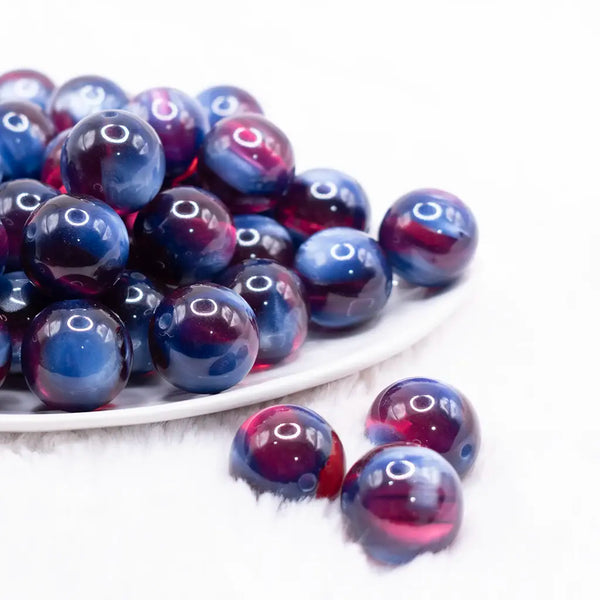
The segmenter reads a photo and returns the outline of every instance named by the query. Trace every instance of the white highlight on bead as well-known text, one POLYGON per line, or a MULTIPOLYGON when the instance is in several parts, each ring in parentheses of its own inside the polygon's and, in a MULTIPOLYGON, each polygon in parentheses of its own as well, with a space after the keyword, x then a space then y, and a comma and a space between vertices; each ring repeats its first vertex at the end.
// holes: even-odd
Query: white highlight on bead
POLYGON ((256 292, 260 292, 265 291, 271 288, 273 284, 273 281, 270 277, 261 275, 256 275, 249 278, 246 282, 246 287, 250 290, 256 292), (263 285, 257 284, 256 283, 257 280, 263 280, 263 285))
POLYGON ((26 79, 17 80, 14 85, 15 93, 20 97, 29 98, 33 98, 37 94, 40 89, 40 85, 38 81, 32 79, 24 78, 26 79))
POLYGON ((349 243, 337 243, 331 248, 330 253, 334 259, 342 261, 349 260, 355 256, 356 252, 355 248, 349 243), (343 248, 347 249, 345 253, 339 251, 343 248))
POLYGON ((90 218, 89 214, 85 210, 78 208, 69 208, 65 214, 65 218, 67 222, 71 225, 78 227, 86 225, 89 222, 90 218), (83 213, 83 221, 73 220, 73 215, 79 215, 83 213))
POLYGON ((251 228, 243 228, 237 230, 237 241, 240 246, 251 246, 256 244, 260 239, 260 234, 257 229, 251 228), (249 233, 252 237, 248 239, 243 239, 241 235, 245 233, 249 233))
POLYGON ((129 288, 126 300, 126 303, 136 303, 143 299, 143 293, 141 289, 135 286, 129 288))
POLYGON ((411 477, 415 473, 416 469, 415 465, 411 462, 407 460, 401 460, 399 461, 392 461, 387 464, 385 471, 389 478, 397 481, 407 479, 411 477), (393 470, 396 465, 402 465, 406 470, 401 473, 395 473, 393 470))
POLYGON ((21 133, 27 131, 30 123, 28 117, 22 113, 18 113, 14 111, 8 111, 4 116, 2 120, 3 126, 10 131, 17 133, 21 133), (19 119, 18 120, 17 124, 10 121, 15 118, 19 119))
POLYGON ((174 203, 172 207, 171 212, 178 217, 184 219, 190 219, 196 217, 200 213, 200 208, 197 204, 189 201, 183 200, 179 200, 174 203), (192 206, 192 212, 181 212, 180 208, 178 208, 182 206, 192 206))
POLYGON ((218 307, 217 303, 213 299, 205 298, 200 298, 193 301, 190 305, 190 310, 198 316, 211 316, 217 313, 218 307), (210 306, 210 308, 204 309, 199 309, 197 305, 201 303, 205 304, 210 306))
POLYGON ((313 197, 317 199, 321 199, 325 200, 330 199, 336 196, 338 192, 337 186, 332 182, 314 182, 310 188, 310 192, 313 197), (327 187, 327 191, 320 191, 318 190, 323 187, 327 187))
POLYGON ((30 212, 36 209, 39 205, 41 198, 37 195, 25 192, 23 192, 17 196, 16 201, 17 206, 22 210, 30 212), (33 205, 27 205, 22 201, 26 198, 34 198, 37 202, 33 205))
POLYGON ((417 395, 411 398, 409 402, 410 405, 413 410, 420 413, 429 411, 435 404, 435 399, 430 395, 424 394, 422 395, 417 395), (421 399, 427 399, 429 403, 423 407, 418 407, 416 402, 421 399))
POLYGON ((93 328, 94 324, 91 318, 83 315, 72 315, 67 321, 67 325, 72 331, 79 332, 84 332, 89 331, 93 328), (82 325, 78 326, 74 325, 74 320, 78 320, 85 321, 87 325, 82 325))
POLYGON ((121 144, 125 142, 129 138, 130 132, 128 128, 122 125, 116 124, 107 124, 101 128, 100 132, 102 137, 109 143, 121 144), (119 137, 115 137, 109 134, 108 131, 111 128, 117 128, 121 131, 121 135, 119 137))
POLYGON ((294 439, 298 437, 301 433, 301 427, 296 423, 280 423, 274 430, 274 435, 280 439, 285 440, 294 439), (289 434, 281 433, 281 428, 293 427, 294 432, 289 434))
POLYGON ((233 132, 232 136, 235 142, 244 147, 249 148, 256 148, 260 146, 263 140, 263 136, 261 132, 257 128, 253 127, 248 128, 244 127, 239 127, 233 132), (254 136, 255 140, 245 140, 240 136, 245 132, 250 132, 254 136))
POLYGON ((438 203, 429 201, 424 203, 422 202, 417 203, 413 208, 413 214, 418 218, 422 220, 428 221, 432 221, 438 219, 443 213, 443 209, 438 203), (428 206, 434 209, 434 212, 430 214, 428 213, 423 213, 422 210, 423 206, 428 206))
POLYGON ((230 95, 228 96, 220 95, 213 100, 211 104, 211 109, 213 113, 219 116, 225 117, 234 114, 237 109, 239 105, 238 99, 234 96, 230 95))
POLYGON ((157 98, 152 101, 151 110, 152 114, 159 120, 164 121, 169 121, 174 119, 178 115, 179 111, 177 105, 171 101, 161 98, 157 98), (170 111, 167 113, 161 113, 159 109, 166 105, 170 111))
POLYGON ((105 90, 101 87, 88 84, 81 88, 80 92, 80 96, 84 98, 87 103, 94 105, 100 105, 104 100, 106 96, 105 90))

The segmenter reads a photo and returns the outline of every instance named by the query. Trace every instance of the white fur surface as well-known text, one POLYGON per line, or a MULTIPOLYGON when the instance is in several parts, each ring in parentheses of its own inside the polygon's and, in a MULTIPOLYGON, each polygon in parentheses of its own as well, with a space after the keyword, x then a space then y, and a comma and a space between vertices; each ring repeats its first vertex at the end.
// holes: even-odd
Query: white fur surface
POLYGON ((469 303, 440 329, 400 356, 350 378, 284 399, 312 407, 333 424, 343 440, 349 465, 369 447, 362 436, 366 410, 379 389, 403 376, 426 375, 449 381, 469 395, 480 416, 484 444, 475 469, 464 485, 466 519, 453 548, 390 571, 370 565, 359 547, 343 539, 338 502, 283 504, 268 495, 257 501, 244 484, 232 482, 227 473, 228 448, 236 428, 255 408, 166 424, 86 432, 0 436, 0 596, 15 599, 333 599, 596 598, 599 515, 600 402, 594 377, 598 370, 598 155, 600 93, 597 60, 600 48, 596 2, 546 0, 364 3, 344 2, 160 3, 47 3, 26 1, 10 9, 23 18, 4 25, 1 71, 24 65, 44 70, 58 81, 85 71, 112 76, 133 91, 153 85, 174 85, 193 93, 213 83, 232 82, 252 90, 294 142, 299 170, 315 166, 334 166, 357 176, 373 200, 376 227, 386 206, 407 190, 428 185, 450 190, 470 204, 478 217, 481 236, 476 293, 469 303))

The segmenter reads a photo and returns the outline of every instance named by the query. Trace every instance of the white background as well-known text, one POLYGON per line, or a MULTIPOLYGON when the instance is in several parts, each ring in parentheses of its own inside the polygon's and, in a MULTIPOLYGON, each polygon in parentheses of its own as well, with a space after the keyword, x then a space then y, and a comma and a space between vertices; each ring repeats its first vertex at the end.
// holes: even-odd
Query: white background
POLYGON ((457 194, 471 205, 480 223, 479 280, 473 300, 447 324, 409 352, 365 373, 293 398, 318 410, 335 426, 344 441, 350 464, 368 447, 361 434, 365 411, 378 390, 399 377, 417 374, 443 378, 466 392, 480 413, 484 444, 477 467, 465 483, 466 514, 460 537, 450 551, 421 557, 403 568, 387 570, 371 566, 358 547, 343 540, 337 503, 317 502, 282 506, 265 496, 257 503, 245 487, 227 477, 227 452, 234 430, 251 409, 177 423, 97 432, 0 437, 0 590, 5 598, 149 599, 226 598, 588 598, 597 597, 600 456, 598 374, 598 262, 600 99, 600 23, 594 1, 521 1, 267 2, 54 2, 9 2, 2 12, 0 71, 27 65, 45 71, 57 81, 88 71, 112 77, 133 93, 152 85, 173 85, 192 93, 219 82, 235 83, 250 90, 294 143, 298 169, 329 165, 351 173, 363 183, 375 206, 375 224, 393 199, 415 187, 436 186, 457 194))

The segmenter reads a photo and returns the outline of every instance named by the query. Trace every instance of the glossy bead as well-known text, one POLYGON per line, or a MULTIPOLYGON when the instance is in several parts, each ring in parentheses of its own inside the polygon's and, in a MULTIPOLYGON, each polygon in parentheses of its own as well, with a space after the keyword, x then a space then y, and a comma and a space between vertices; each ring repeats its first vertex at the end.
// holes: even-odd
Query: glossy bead
POLYGON ((400 444, 391 444, 374 449, 354 464, 344 479, 341 496, 341 505, 347 531, 351 538, 360 542, 368 555, 378 562, 389 564, 407 563, 420 553, 440 550, 449 545, 457 535, 462 519, 463 507, 461 485, 457 474, 447 461, 434 451, 423 447, 400 444))
POLYGON ((21 373, 21 348, 23 336, 35 316, 49 304, 50 300, 39 289, 34 286, 22 271, 16 271, 0 276, 0 312, 3 316, 11 337, 12 350, 11 373, 21 373))
POLYGON ((0 222, 0 275, 4 272, 5 267, 9 257, 9 237, 6 229, 1 220, 0 222))
POLYGON ((374 317, 386 304, 392 289, 392 274, 388 263, 378 244, 365 233, 351 228, 332 228, 316 233, 300 246, 296 254, 295 268, 306 286, 311 318, 314 323, 324 328, 337 329, 358 325, 374 317))
POLYGON ((39 178, 46 146, 56 133, 53 124, 37 105, 28 102, 16 101, 8 101, 0 104, 0 157, 3 167, 4 179, 29 178, 39 178))
POLYGON ((127 104, 128 100, 127 94, 115 83, 106 78, 93 75, 85 75, 69 80, 55 90, 49 102, 49 113, 56 127, 59 131, 70 128, 86 117, 99 111, 110 109, 121 109, 127 104))
POLYGON ((131 340, 123 324, 115 314, 99 304, 86 300, 67 300, 50 305, 35 318, 23 339, 22 358, 23 374, 31 390, 50 408, 71 411, 89 411, 108 404, 125 386, 130 374, 132 357, 131 340))
POLYGON ((204 138, 205 132, 208 128, 205 118, 196 100, 176 89, 163 87, 157 87, 145 91, 134 97, 127 108, 149 123, 154 129, 160 138, 164 148, 166 163, 166 175, 170 178, 183 174, 196 157, 204 138))
POLYGON ((399 441, 420 445, 436 451, 448 461, 462 478, 470 470, 478 453, 480 444, 480 431, 477 417, 469 401, 457 390, 446 384, 432 379, 422 378, 409 378, 394 383, 380 393, 374 401, 366 422, 366 435, 373 443, 382 444, 399 441))
POLYGON ((150 204, 140 211, 134 225, 134 243, 135 251, 143 261, 144 271, 150 276, 166 284, 179 286, 202 281, 210 278, 228 265, 235 251, 235 230, 230 216, 225 206, 213 195, 199 188, 189 187, 179 187, 160 193, 150 204))
POLYGON ((224 287, 207 284, 197 284, 177 289, 166 296, 156 309, 151 321, 149 337, 151 354, 157 371, 170 383, 189 392, 213 394, 228 389, 243 379, 253 366, 259 347, 257 326, 253 311, 239 295, 224 287))
POLYGON ((283 132, 263 116, 252 114, 247 114, 220 120, 206 137, 199 164, 200 173, 210 190, 217 194, 234 212, 262 212, 272 207, 280 195, 286 192, 293 178, 294 172, 294 157, 291 144, 283 132))
POLYGON ((7 72, 0 76, 0 102, 15 100, 32 102, 41 108, 45 109, 51 94, 54 89, 54 84, 48 77, 38 71, 27 69, 20 69, 7 72))
MULTIPOLYGON (((19 179, 0 184, 0 220, 4 225, 8 239, 8 252, 7 269, 12 271, 21 269, 21 250, 23 239, 23 231, 25 223, 35 209, 42 203, 59 194, 56 190, 36 180, 30 179, 19 179)), ((2 243, 0 233, 0 256, 2 243)))
POLYGON ((67 129, 62 131, 51 140, 47 146, 44 155, 40 178, 42 182, 64 193, 66 192, 61 173, 61 162, 62 150, 67 137, 72 129, 67 129))
POLYGON ((131 112, 114 110, 99 112, 84 119, 75 126, 65 141, 61 158, 61 175, 68 193, 89 195, 104 201, 120 213, 124 214, 137 211, 148 203, 160 190, 165 175, 165 159, 162 144, 158 136, 151 126, 131 112))
POLYGON ((323 418, 310 409, 293 405, 270 406, 260 411, 243 423, 235 435, 230 452, 230 472, 233 477, 243 479, 258 493, 269 492, 291 499, 312 498, 333 498, 338 495, 344 474, 345 461, 343 447, 337 434, 323 418))
POLYGON ((287 230, 273 219, 262 215, 237 215, 233 220, 236 231, 236 247, 232 260, 232 264, 239 263, 247 259, 263 258, 273 260, 287 267, 293 266, 295 252, 293 242, 287 230))
POLYGON ((122 320, 131 338, 133 353, 132 373, 141 374, 153 371, 154 367, 150 353, 148 338, 149 324, 154 311, 164 296, 150 280, 141 273, 133 271, 125 271, 115 286, 125 285, 125 298, 121 301, 117 294, 117 301, 109 299, 105 301, 108 307, 112 309, 122 320))
POLYGON ((312 169, 296 176, 288 192, 277 204, 276 213, 278 221, 288 229, 298 243, 305 241, 309 236, 324 229, 335 227, 349 227, 364 231, 368 230, 370 218, 370 206, 366 193, 355 179, 339 171, 332 169, 312 169))
POLYGON ((291 355, 304 343, 307 333, 308 315, 301 282, 295 273, 285 267, 270 260, 260 259, 251 259, 229 268, 220 281, 237 293, 249 304, 255 314, 259 332, 259 351, 255 364, 256 368, 267 367, 281 361, 291 355))
POLYGON ((262 114, 263 110, 254 97, 244 90, 235 86, 223 85, 219 85, 204 90, 196 97, 207 119, 209 128, 212 128, 218 122, 224 118, 250 113, 262 114))
POLYGON ((387 212, 380 227, 379 242, 386 253, 395 272, 410 283, 417 285, 434 287, 446 285, 461 275, 472 259, 476 249, 478 237, 477 225, 470 209, 457 197, 444 191, 432 189, 420 189, 407 194, 395 202, 387 212))
POLYGON ((127 230, 121 218, 107 205, 95 199, 60 195, 44 202, 32 215, 25 226, 22 256, 23 268, 27 275, 37 286, 60 297, 91 297, 104 292, 114 284, 126 265, 129 252, 129 242, 127 230))
POLYGON ((12 354, 11 339, 10 332, 6 323, 6 316, 0 313, 0 387, 3 383, 10 370, 12 354))

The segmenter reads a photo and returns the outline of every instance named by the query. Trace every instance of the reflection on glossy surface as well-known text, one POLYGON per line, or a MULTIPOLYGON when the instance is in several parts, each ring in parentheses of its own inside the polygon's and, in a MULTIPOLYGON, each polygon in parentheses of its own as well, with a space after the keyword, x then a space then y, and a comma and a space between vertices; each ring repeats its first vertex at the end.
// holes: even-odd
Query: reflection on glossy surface
POLYGON ((320 232, 312 236, 300 246, 296 254, 295 267, 306 287, 312 321, 322 327, 334 329, 354 326, 364 322, 376 315, 384 306, 391 292, 392 284, 391 270, 378 244, 365 233, 351 228, 332 228, 320 232))
POLYGON ((283 266, 269 260, 261 259, 250 259, 241 264, 230 267, 219 281, 233 290, 246 300, 255 313, 258 326, 260 344, 255 366, 258 368, 270 366, 290 356, 304 343, 307 333, 308 315, 301 282, 295 273, 283 266))
POLYGON ((409 378, 394 383, 380 393, 372 405, 366 424, 366 434, 373 443, 382 444, 399 441, 412 443, 429 448, 439 453, 454 467, 458 474, 462 477, 470 470, 478 453, 480 444, 480 431, 477 417, 466 397, 450 386, 436 380, 424 378, 409 378))
POLYGON ((46 76, 38 71, 26 69, 21 69, 7 72, 0 76, 0 102, 13 100, 26 101, 31 102, 37 105, 42 109, 46 108, 49 98, 54 88, 53 82, 46 76))
POLYGON ((44 155, 40 178, 42 182, 64 193, 66 190, 64 187, 61 172, 61 158, 63 145, 71 130, 72 129, 63 130, 51 140, 46 148, 44 155))
POLYGON ((125 271, 120 277, 116 285, 117 289, 122 286, 125 288, 122 299, 118 293, 111 298, 104 300, 107 306, 113 310, 122 320, 131 338, 133 351, 132 373, 141 374, 153 371, 154 367, 150 353, 148 338, 148 333, 150 321, 155 309, 163 298, 163 294, 157 290, 150 280, 141 273, 133 271, 125 271))
POLYGON ((11 336, 12 350, 11 373, 21 373, 21 347, 24 332, 38 313, 49 304, 49 299, 38 289, 34 286, 22 271, 16 271, 0 276, 0 312, 3 316, 11 336))
POLYGON ((463 509, 461 485, 457 474, 447 461, 434 451, 422 447, 400 444, 389 444, 375 449, 364 456, 350 469, 342 484, 341 505, 350 538, 360 542, 368 555, 377 561, 388 564, 401 564, 411 560, 420 553, 440 550, 450 544, 456 536, 460 527, 463 509))
POLYGON ((85 300, 69 300, 49 305, 35 319, 23 338, 23 373, 30 388, 45 404, 52 408, 71 411, 93 410, 110 402, 125 386, 129 377, 132 358, 131 341, 123 324, 115 314, 98 304, 85 300))
POLYGON ((69 80, 55 90, 49 102, 49 113, 56 127, 60 131, 72 127, 84 118, 99 111, 107 109, 121 109, 127 104, 128 100, 126 93, 115 83, 105 78, 93 75, 85 75, 69 80))
POLYGON ((149 123, 157 133, 164 147, 166 163, 166 176, 170 178, 183 174, 196 157, 204 138, 205 133, 208 127, 198 104, 194 99, 179 90, 171 88, 160 87, 147 90, 135 96, 127 108, 149 123))
POLYGON ((150 325, 150 348, 155 366, 160 374, 172 384, 187 391, 201 393, 217 393, 231 387, 243 379, 253 366, 258 350, 258 333, 255 317, 250 307, 242 298, 227 288, 205 284, 198 284, 178 289, 166 296, 156 309, 150 325))
POLYGON ((328 423, 314 411, 296 405, 278 405, 263 409, 243 423, 235 435, 230 452, 230 472, 234 477, 243 479, 259 493, 269 492, 291 499, 312 497, 323 498, 333 498, 338 495, 343 477, 345 464, 343 447, 338 436, 328 423))
POLYGON ((238 215, 233 219, 236 231, 236 248, 232 260, 232 264, 240 263, 245 260, 259 258, 270 259, 289 267, 293 266, 295 250, 291 237, 287 230, 273 219, 262 215, 238 215))
POLYGON ((409 282, 417 285, 436 287, 448 284, 461 275, 472 259, 476 249, 478 238, 477 226, 473 215, 469 208, 457 197, 444 191, 432 189, 420 189, 407 194, 395 202, 387 212, 380 227, 379 236, 380 243, 387 255, 394 271, 409 282))
POLYGON ((144 272, 162 282, 171 285, 185 285, 209 279, 228 265, 235 249, 235 232, 229 212, 220 200, 210 193, 195 187, 177 187, 159 194, 150 204, 140 211, 135 223, 133 239, 136 254, 139 255, 144 272))
POLYGON ((368 230, 370 218, 370 205, 365 192, 355 179, 339 171, 332 169, 312 169, 296 176, 288 192, 277 204, 276 211, 278 221, 290 231, 298 244, 304 241, 311 235, 326 228, 339 227, 349 227, 364 231, 368 230))
POLYGON ((235 116, 247 113, 252 113, 263 114, 262 109, 255 98, 243 89, 234 86, 224 85, 219 85, 204 90, 200 93, 196 97, 208 122, 208 127, 211 128, 218 122, 224 118, 235 116))
POLYGON ((274 205, 280 195, 286 192, 293 178, 294 172, 294 156, 290 142, 283 132, 261 115, 248 114, 224 119, 208 133, 200 156, 199 167, 200 176, 211 191, 218 195, 234 212, 261 212, 267 210, 274 205))
POLYGON ((5 315, 0 314, 0 386, 1 386, 9 373, 12 355, 11 338, 7 324, 5 315))
POLYGON ((106 204, 91 198, 78 198, 61 194, 43 203, 31 217, 25 228, 22 256, 24 270, 32 281, 41 288, 62 297, 82 297, 98 295, 113 285, 126 265, 129 252, 129 241, 126 227, 120 217, 106 204))
MULTIPOLYGON (((0 218, 6 230, 9 248, 8 252, 7 269, 13 271, 21 268, 21 250, 23 238, 23 229, 26 221, 41 203, 59 194, 56 190, 33 179, 18 179, 0 184, 0 218)), ((2 245, 0 240, 0 254, 2 245)))
POLYGON ((27 178, 25 177, 39 178, 46 146, 55 134, 55 130, 53 124, 37 105, 28 102, 18 101, 8 101, 0 104, 0 161, 3 165, 4 179, 27 178))
POLYGON ((9 239, 7 231, 1 220, 0 220, 0 274, 3 273, 8 260, 9 254, 9 239))
POLYGON ((114 110, 100 112, 86 118, 73 128, 64 145, 61 160, 61 173, 65 186, 69 193, 89 195, 104 201, 122 214, 135 212, 148 203, 160 189, 165 175, 165 161, 163 148, 158 136, 149 124, 131 112, 114 110))

